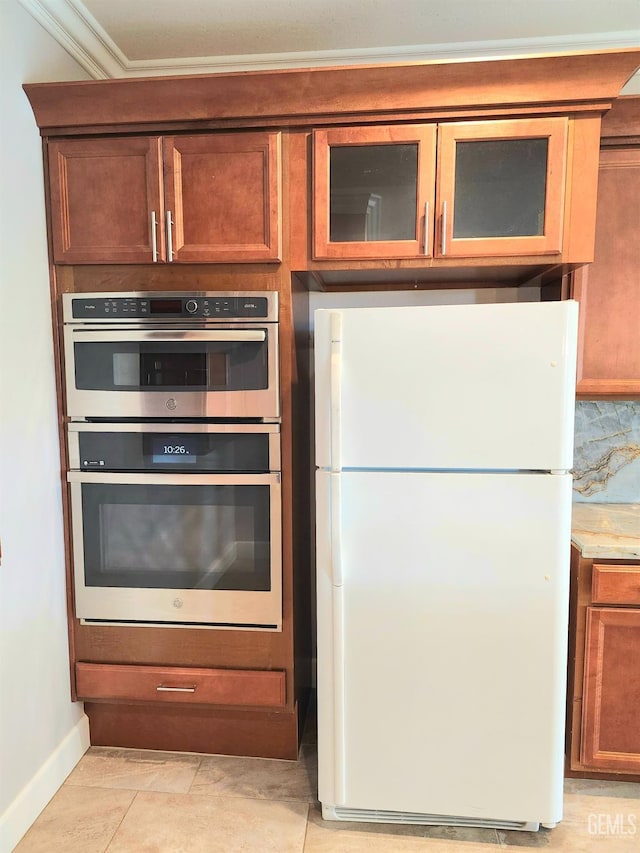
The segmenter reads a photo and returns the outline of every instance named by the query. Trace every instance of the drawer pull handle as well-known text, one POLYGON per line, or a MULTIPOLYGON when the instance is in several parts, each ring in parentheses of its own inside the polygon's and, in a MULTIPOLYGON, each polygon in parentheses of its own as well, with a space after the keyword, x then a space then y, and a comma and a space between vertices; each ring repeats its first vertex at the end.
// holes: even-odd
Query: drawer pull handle
POLYGON ((196 689, 196 686, 188 686, 182 687, 172 686, 159 685, 155 688, 159 692, 168 692, 191 693, 195 693, 196 689))

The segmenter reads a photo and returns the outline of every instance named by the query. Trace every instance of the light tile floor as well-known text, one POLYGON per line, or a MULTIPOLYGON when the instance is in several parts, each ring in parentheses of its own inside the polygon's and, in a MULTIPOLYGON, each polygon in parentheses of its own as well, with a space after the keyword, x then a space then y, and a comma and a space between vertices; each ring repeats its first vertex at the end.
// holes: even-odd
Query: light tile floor
POLYGON ((381 825, 322 821, 316 798, 317 759, 313 721, 306 729, 298 762, 251 758, 170 753, 91 747, 19 844, 14 853, 234 853, 425 853, 489 853, 509 848, 540 849, 570 853, 627 853, 640 850, 640 784, 567 779, 565 786, 565 818, 554 830, 535 833, 463 828, 381 825))

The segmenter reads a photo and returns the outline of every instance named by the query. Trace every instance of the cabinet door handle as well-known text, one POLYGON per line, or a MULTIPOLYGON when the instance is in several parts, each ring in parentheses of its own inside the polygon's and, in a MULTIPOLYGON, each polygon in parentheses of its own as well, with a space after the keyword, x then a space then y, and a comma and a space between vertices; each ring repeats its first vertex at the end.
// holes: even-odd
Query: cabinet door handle
POLYGON ((445 200, 442 204, 442 216, 441 223, 442 233, 441 238, 442 253, 443 257, 446 253, 447 229, 447 201, 445 200))
POLYGON ((427 256, 429 255, 429 201, 425 202, 424 211, 425 228, 424 233, 424 255, 427 256))
POLYGON ((157 221, 156 212, 152 210, 151 215, 151 230, 152 252, 152 259, 155 264, 158 261, 157 244, 157 221))
POLYGON ((180 686, 174 686, 158 685, 156 688, 157 692, 166 692, 189 693, 195 693, 196 689, 196 685, 190 686, 178 687, 180 686))
POLYGON ((167 257, 169 263, 173 261, 172 229, 172 225, 174 224, 171 217, 171 211, 167 209, 166 216, 167 244, 167 257))

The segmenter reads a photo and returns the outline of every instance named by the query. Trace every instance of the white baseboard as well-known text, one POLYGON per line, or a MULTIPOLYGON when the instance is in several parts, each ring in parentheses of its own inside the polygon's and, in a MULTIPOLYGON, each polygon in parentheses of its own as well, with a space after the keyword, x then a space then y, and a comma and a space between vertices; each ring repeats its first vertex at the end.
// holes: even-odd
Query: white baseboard
POLYGON ((90 745, 89 725, 88 716, 84 715, 47 759, 0 817, 0 853, 10 853, 60 787, 90 745))

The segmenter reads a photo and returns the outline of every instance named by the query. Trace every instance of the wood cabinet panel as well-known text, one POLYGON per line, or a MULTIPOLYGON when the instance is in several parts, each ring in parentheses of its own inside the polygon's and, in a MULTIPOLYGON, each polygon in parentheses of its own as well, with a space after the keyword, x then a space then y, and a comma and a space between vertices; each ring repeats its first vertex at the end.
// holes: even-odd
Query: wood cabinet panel
POLYGON ((598 396, 640 396, 640 337, 638 333, 640 308, 640 128, 637 127, 637 144, 619 148, 606 148, 601 151, 599 175, 594 262, 573 274, 572 296, 580 302, 579 352, 577 394, 583 397, 598 396))
MULTIPOLYGON (((51 224, 54 261, 58 263, 101 263, 107 259, 119 263, 140 263, 153 261, 152 213, 161 223, 163 214, 161 180, 161 142, 159 137, 126 137, 103 139, 64 140, 52 142, 48 146, 51 205, 51 224)), ((161 228, 157 234, 159 249, 163 252, 163 236, 161 228)))
POLYGON ((159 261, 194 263, 272 261, 281 259, 280 132, 243 133, 230 134, 202 134, 197 136, 96 138, 84 140, 59 140, 49 144, 49 168, 51 192, 51 221, 54 262, 72 264, 149 263, 159 261))
POLYGON ((127 747, 131 748, 223 754, 297 760, 299 739, 298 709, 280 712, 263 709, 228 710, 209 706, 180 704, 138 704, 85 702, 84 709, 89 719, 91 743, 97 745, 127 747))
POLYGON ((279 260, 281 256, 280 235, 280 133, 266 133, 205 134, 196 136, 171 136, 163 139, 166 207, 173 219, 173 261, 191 262, 216 261, 252 261, 279 260))
POLYGON ((566 775, 590 778, 619 779, 640 781, 640 767, 633 756, 640 746, 640 631, 640 610, 626 606, 595 607, 596 597, 626 598, 627 577, 637 577, 640 567, 639 561, 611 560, 605 562, 583 557, 574 545, 571 552, 571 567, 566 758, 566 775))
MULTIPOLYGON (((436 159, 436 125, 396 125, 315 130, 313 152, 313 255, 315 259, 411 259, 445 266, 447 262, 491 257, 503 259, 546 256, 545 263, 562 254, 565 229, 565 197, 571 209, 576 208, 574 195, 568 189, 569 119, 555 117, 474 122, 470 121, 438 124, 436 159), (413 179, 408 169, 394 183, 391 168, 385 163, 390 145, 406 149, 407 160, 417 150, 417 166, 413 179), (364 162, 354 163, 353 173, 338 164, 349 148, 364 162), (354 221, 354 236, 349 235, 349 215, 354 221), (395 226, 400 233, 390 238, 395 226), (342 171, 347 178, 340 184, 342 171)), ((598 141, 594 134, 577 134, 583 147, 592 144, 591 159, 595 162, 598 141)))
POLYGON ((518 255, 559 254, 562 249, 563 223, 568 131, 568 121, 564 118, 536 119, 505 121, 452 123, 439 126, 438 145, 438 188, 436 204, 440 221, 438 253, 450 257, 508 256, 518 255), (482 154, 478 155, 477 168, 461 179, 461 146, 484 146, 497 146, 492 169, 488 169, 482 154), (517 174, 527 169, 534 159, 534 152, 528 149, 520 153, 511 170, 507 167, 510 150, 516 144, 539 145, 539 174, 517 174), (458 209, 463 202, 467 204, 469 194, 475 197, 475 215, 465 234, 457 235, 458 209), (539 210, 532 222, 518 223, 519 210, 524 209, 530 192, 539 197, 531 201, 539 210), (498 205, 506 207, 500 219, 507 219, 503 234, 498 227, 494 236, 491 228, 487 228, 498 205), (474 222, 479 228, 476 234, 472 231, 474 222), (538 187, 531 184, 535 176, 538 187))
POLYGON ((582 726, 580 758, 584 766, 640 772, 640 610, 633 609, 589 607, 587 617, 587 624, 582 726))
POLYGON ((592 602, 598 604, 640 605, 640 566, 628 565, 629 566, 619 565, 594 564, 592 578, 592 602))
POLYGON ((389 125, 370 127, 352 127, 314 131, 313 140, 313 250, 315 258, 322 259, 429 257, 432 253, 433 239, 433 210, 435 183, 435 157, 436 125, 389 125), (341 218, 342 232, 350 231, 344 220, 350 216, 354 221, 353 232, 366 232, 364 222, 367 209, 390 223, 407 218, 406 237, 387 239, 371 234, 365 239, 336 240, 332 235, 336 221, 341 218), (332 171, 337 172, 336 164, 332 162, 332 152, 347 150, 359 151, 364 158, 367 151, 373 152, 369 163, 363 161, 360 178, 363 185, 352 184, 343 188, 343 196, 338 196, 339 189, 332 186, 332 171), (376 163, 375 152, 389 152, 393 146, 407 154, 407 159, 414 159, 415 175, 411 185, 394 186, 393 175, 380 163, 376 163), (381 215, 374 204, 366 199, 373 199, 382 211, 381 215), (377 185, 379 192, 372 191, 377 185))
POLYGON ((285 673, 281 671, 235 670, 173 667, 123 666, 86 663, 76 663, 77 698, 96 701, 137 701, 255 707, 283 708, 285 703, 285 673))

